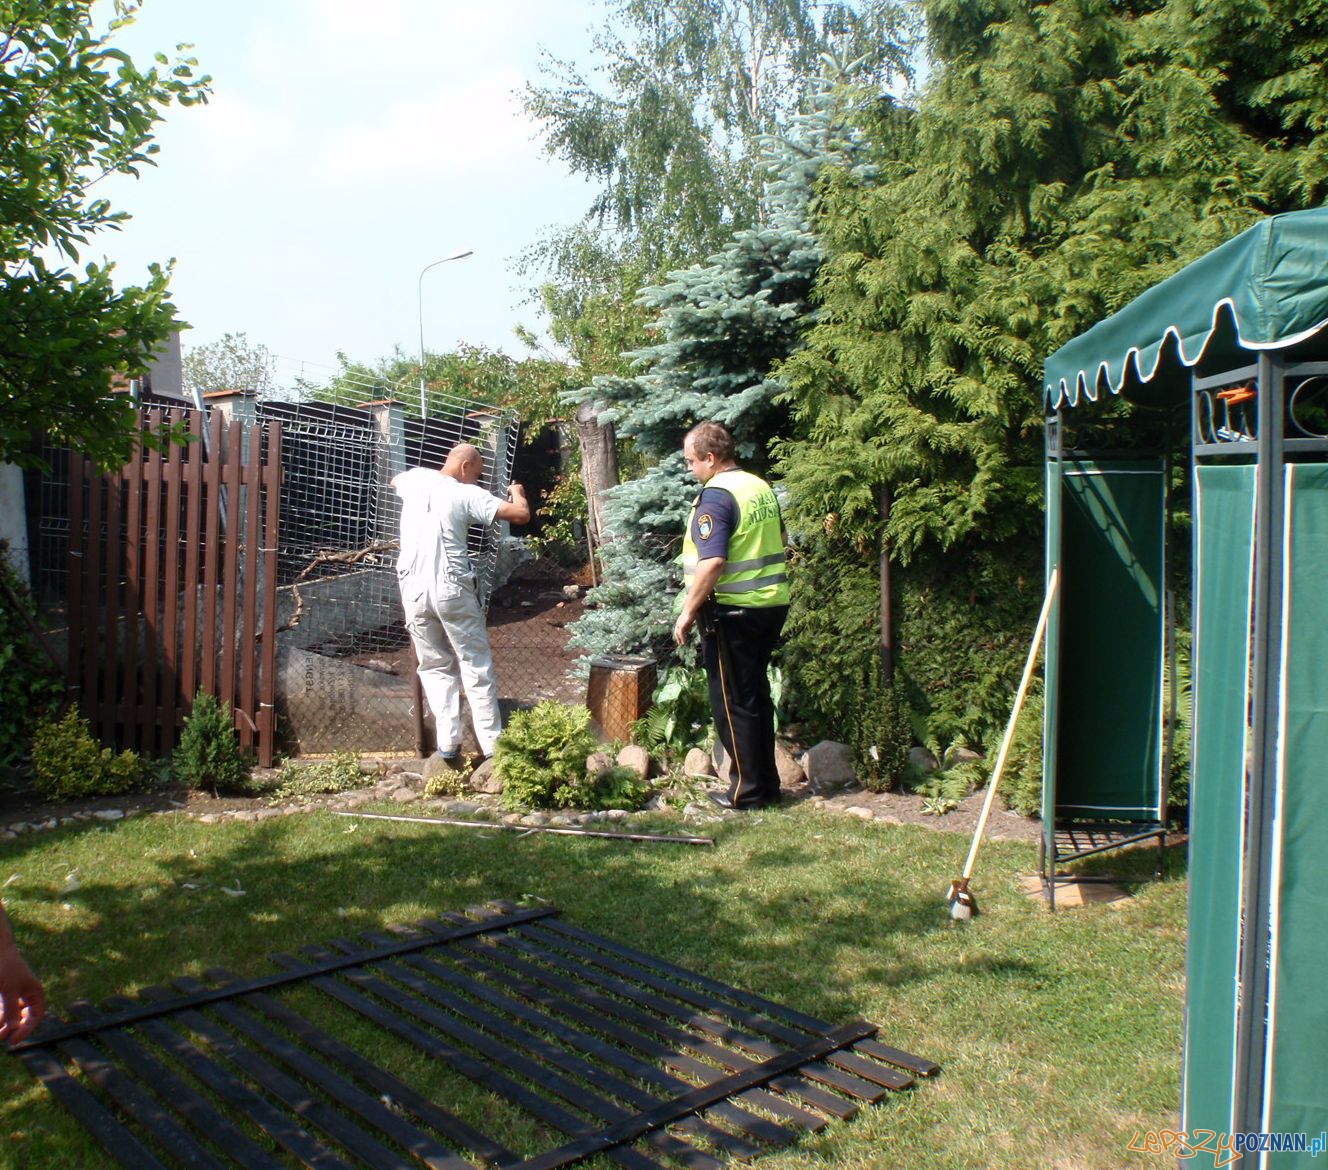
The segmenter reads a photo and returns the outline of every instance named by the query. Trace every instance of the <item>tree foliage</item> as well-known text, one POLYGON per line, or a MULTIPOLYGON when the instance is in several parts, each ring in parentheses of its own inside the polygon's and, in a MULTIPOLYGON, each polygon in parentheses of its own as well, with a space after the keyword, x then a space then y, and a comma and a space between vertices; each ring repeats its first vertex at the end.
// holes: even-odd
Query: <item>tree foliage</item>
POLYGON ((225 333, 220 340, 189 348, 183 359, 183 378, 186 388, 200 392, 242 390, 266 394, 273 388, 273 356, 266 346, 249 342, 247 335, 242 332, 237 334, 225 333))
POLYGON ((594 42, 595 62, 580 64, 545 55, 542 84, 530 83, 522 95, 527 112, 542 126, 546 150, 599 187, 583 224, 552 235, 534 254, 539 266, 556 274, 558 287, 609 292, 620 286, 623 269, 636 270, 637 288, 674 266, 694 262, 720 248, 732 232, 760 220, 762 137, 787 127, 815 93, 823 54, 845 61, 863 83, 880 84, 907 79, 916 31, 909 5, 898 0, 835 0, 829 3, 787 0, 762 5, 735 0, 605 0, 609 16, 594 42))
POLYGON ((806 435, 781 447, 781 465, 805 525, 832 524, 850 538, 870 542, 879 530, 878 491, 885 484, 894 498, 885 536, 901 562, 928 544, 945 549, 974 537, 1001 539, 1036 521, 1040 511, 1041 365, 1046 356, 1083 329, 1266 213, 1304 207, 1323 196, 1324 73, 1328 7, 1279 1, 1259 6, 1179 0, 1119 4, 1109 0, 926 0, 932 64, 930 84, 916 110, 873 103, 860 127, 876 148, 877 172, 869 181, 843 173, 829 183, 818 220, 828 256, 817 290, 822 316, 807 345, 780 372, 795 389, 789 401, 806 435), (1271 51, 1274 43, 1296 45, 1292 55, 1271 51))
MULTIPOLYGON (((440 414, 458 401, 514 408, 523 422, 534 425, 531 430, 558 417, 561 396, 577 379, 564 362, 542 356, 519 359, 484 347, 463 345, 448 353, 426 353, 423 375, 425 398, 431 417, 440 414)), ((300 390, 315 399, 349 405, 386 397, 400 400, 409 414, 419 415, 421 371, 419 359, 398 349, 391 355, 373 362, 354 361, 338 352, 339 371, 324 383, 300 382, 300 390)))
POLYGON ((697 488, 681 457, 681 439, 694 422, 713 418, 732 430, 742 465, 759 473, 767 470, 769 437, 787 432, 788 415, 776 400, 783 387, 769 375, 773 366, 796 348, 809 321, 811 287, 822 253, 808 226, 809 201, 816 174, 829 158, 850 155, 854 145, 842 137, 840 112, 828 97, 815 112, 796 120, 787 137, 767 141, 766 225, 733 233, 728 245, 705 263, 671 273, 667 282, 643 291, 640 301, 656 315, 657 342, 630 355, 641 371, 634 377, 599 377, 591 388, 602 414, 650 462, 643 474, 608 492, 608 529, 614 536, 603 548, 603 583, 591 595, 592 606, 575 626, 573 642, 595 652, 648 650, 661 655, 669 652, 670 609, 678 581, 674 566, 688 509, 697 488))
POLYGON ((99 232, 116 228, 127 217, 94 193, 95 184, 108 174, 137 175, 155 156, 154 128, 166 108, 206 100, 209 78, 195 76, 193 59, 160 55, 144 70, 109 42, 115 31, 134 18, 138 4, 116 0, 115 19, 106 33, 93 29, 90 0, 0 0, 0 459, 32 464, 28 449, 33 429, 44 428, 107 466, 123 461, 136 439, 136 419, 128 400, 108 398, 113 378, 143 374, 154 350, 173 330, 174 308, 167 299, 169 269, 153 266, 143 287, 115 288, 111 266, 88 265, 80 274, 63 267, 99 232))

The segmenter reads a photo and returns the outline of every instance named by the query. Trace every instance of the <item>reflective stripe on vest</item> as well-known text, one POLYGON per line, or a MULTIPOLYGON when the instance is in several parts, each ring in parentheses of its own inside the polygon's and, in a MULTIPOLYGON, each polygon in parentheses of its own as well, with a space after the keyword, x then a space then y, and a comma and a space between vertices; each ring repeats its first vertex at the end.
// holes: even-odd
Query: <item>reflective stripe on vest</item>
MULTIPOLYGON (((738 507, 738 522, 730 537, 728 553, 723 572, 715 586, 714 599, 721 604, 744 607, 765 607, 788 604, 789 599, 779 506, 771 488, 760 478, 747 472, 734 469, 714 475, 704 486, 724 489, 732 495, 738 507)), ((691 510, 684 535, 682 559, 685 583, 690 586, 700 554, 691 536, 699 495, 691 510)))

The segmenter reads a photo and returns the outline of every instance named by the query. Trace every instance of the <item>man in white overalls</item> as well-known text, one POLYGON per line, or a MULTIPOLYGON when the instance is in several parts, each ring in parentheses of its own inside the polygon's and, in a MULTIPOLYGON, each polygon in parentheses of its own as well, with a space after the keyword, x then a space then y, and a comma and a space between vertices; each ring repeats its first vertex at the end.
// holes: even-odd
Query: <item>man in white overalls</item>
POLYGON ((395 476, 391 482, 402 501, 398 579, 407 627, 414 645, 422 689, 435 719, 438 754, 449 764, 459 765, 462 734, 459 702, 464 687, 479 748, 485 756, 491 755, 502 726, 493 661, 467 543, 467 529, 473 524, 487 527, 498 519, 524 525, 531 517, 523 486, 511 484, 505 501, 478 486, 485 465, 478 449, 469 443, 453 447, 440 471, 414 467, 395 476))

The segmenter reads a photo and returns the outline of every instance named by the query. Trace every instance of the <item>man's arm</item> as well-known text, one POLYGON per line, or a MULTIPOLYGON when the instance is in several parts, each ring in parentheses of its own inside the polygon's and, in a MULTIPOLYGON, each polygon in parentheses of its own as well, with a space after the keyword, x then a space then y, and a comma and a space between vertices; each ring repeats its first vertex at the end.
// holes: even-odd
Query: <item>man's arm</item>
POLYGON ((678 646, 685 644, 687 634, 694 624, 702 606, 711 595, 726 563, 726 557, 710 557, 698 561, 695 572, 684 600, 682 610, 675 623, 674 638, 678 646))
POLYGON ((528 523, 531 517, 531 513, 523 486, 517 483, 512 483, 508 489, 508 499, 499 503, 496 518, 502 521, 506 521, 520 525, 528 523))
POLYGON ((14 939, 7 916, 0 902, 0 1039, 12 1044, 18 1043, 33 1032, 43 1017, 45 1010, 44 992, 41 984, 23 958, 14 939))

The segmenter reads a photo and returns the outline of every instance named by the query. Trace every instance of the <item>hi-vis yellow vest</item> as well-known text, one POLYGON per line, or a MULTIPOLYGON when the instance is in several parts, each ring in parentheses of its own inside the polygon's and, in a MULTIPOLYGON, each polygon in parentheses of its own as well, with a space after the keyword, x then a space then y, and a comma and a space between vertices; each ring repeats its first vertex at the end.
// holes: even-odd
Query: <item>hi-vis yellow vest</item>
MULTIPOLYGON (((768 484, 751 473, 733 469, 717 473, 703 487, 727 490, 737 502, 739 518, 735 531, 731 535, 724 571, 716 583, 714 597, 719 604, 742 607, 769 607, 789 604, 789 597, 780 513, 777 499, 768 484)), ((699 492, 685 528, 682 556, 685 587, 690 586, 699 558, 698 550, 692 538, 692 529, 700 496, 699 492)))

